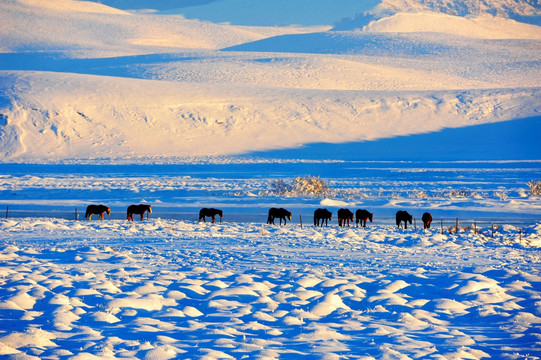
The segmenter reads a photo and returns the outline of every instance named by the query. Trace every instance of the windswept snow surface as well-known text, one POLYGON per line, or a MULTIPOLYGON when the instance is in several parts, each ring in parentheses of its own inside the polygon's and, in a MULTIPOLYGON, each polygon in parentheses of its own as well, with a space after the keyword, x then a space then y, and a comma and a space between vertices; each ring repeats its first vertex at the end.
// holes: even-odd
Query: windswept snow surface
POLYGON ((0 210, 7 212, 0 222, 0 357, 10 359, 421 359, 541 359, 540 197, 529 192, 527 182, 541 179, 539 136, 541 47, 538 4, 532 1, 506 0, 488 1, 343 1, 343 8, 331 0, 303 1, 148 1, 0 0, 0 210), (308 174, 328 182, 330 191, 324 196, 279 193, 277 185, 308 174), (337 228, 336 211, 341 207, 374 211, 374 221, 365 228, 337 228), (265 225, 268 207, 286 207, 294 214, 284 227, 265 225), (126 206, 139 203, 153 204, 150 220, 127 223, 126 206), (104 203, 113 210, 103 221, 86 221, 81 214, 90 203, 104 203), (224 209, 223 223, 197 223, 197 212, 204 206, 224 209), (311 226, 313 210, 323 206, 334 212, 329 228, 311 226), (407 230, 397 230, 393 218, 397 210, 408 210, 415 218, 407 230), (427 210, 433 214, 432 230, 421 230, 420 216, 427 210))
POLYGON ((541 283, 538 248, 541 244, 541 225, 527 227, 521 241, 514 227, 497 228, 494 238, 486 227, 476 234, 469 230, 456 234, 434 230, 426 231, 396 230, 394 226, 369 225, 367 229, 289 225, 282 227, 250 223, 205 224, 188 221, 153 220, 133 223, 115 220, 87 222, 46 218, 24 219, 0 220, 0 236, 5 239, 0 249, 1 292, 0 297, 0 355, 10 359, 135 359, 242 359, 381 359, 385 358, 536 359, 540 352, 541 321, 539 306, 541 283))
MULTIPOLYGON (((7 0, 0 3, 1 26, 0 83, 0 151, 2 162, 41 162, 101 158, 150 162, 173 157, 237 155, 254 151, 293 148, 303 144, 363 141, 539 116, 540 27, 489 13, 473 13, 466 18, 451 12, 413 12, 398 9, 363 26, 362 30, 353 26, 343 31, 332 31, 330 22, 313 27, 291 26, 273 27, 220 24, 180 16, 120 10, 102 4, 68 0, 54 1, 7 0)), ((526 4, 517 1, 498 8, 516 9, 526 4)), ((228 6, 229 0, 201 5, 211 7, 228 6)), ((282 10, 287 14, 300 4, 293 2, 282 10)), ((318 9, 335 3, 319 1, 318 9)), ((382 3, 388 10, 397 4, 382 3)))

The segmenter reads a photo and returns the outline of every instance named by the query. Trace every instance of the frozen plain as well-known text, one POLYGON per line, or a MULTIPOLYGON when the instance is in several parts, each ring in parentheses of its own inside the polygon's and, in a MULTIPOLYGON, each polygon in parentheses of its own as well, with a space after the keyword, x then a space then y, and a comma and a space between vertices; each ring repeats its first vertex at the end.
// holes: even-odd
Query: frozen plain
MULTIPOLYGON (((459 15, 451 2, 442 1, 437 13, 422 2, 363 3, 368 16, 354 16, 349 4, 339 11, 323 11, 324 22, 310 23, 315 13, 296 11, 294 2, 279 3, 295 16, 295 26, 256 26, 276 18, 253 6, 242 16, 221 10, 226 1, 179 9, 127 11, 91 2, 10 0, 1 3, 2 23, 0 149, 0 211, 9 206, 9 218, 1 221, 0 356, 10 359, 93 359, 97 358, 196 359, 482 359, 533 359, 541 357, 539 197, 529 195, 527 181, 540 179, 539 116, 539 28, 535 23, 539 8, 526 2, 495 2, 459 15), (273 194, 273 182, 308 175, 321 176, 333 191, 327 198, 273 194), (376 216, 366 229, 336 227, 337 208, 369 208, 376 216), (124 219, 127 204, 149 202, 155 208, 148 221, 129 224, 124 219), (293 211, 293 221, 284 227, 264 225, 269 206, 283 206, 293 211), (104 222, 82 220, 85 205, 103 201, 114 211, 104 222), (225 208, 223 224, 197 223, 197 210, 205 205, 225 208), (397 230, 392 218, 398 208, 415 214, 417 229, 397 230), (318 207, 328 207, 334 214, 330 227, 313 228, 310 214, 318 207), (436 217, 432 230, 420 230, 419 218, 427 210, 436 217), (229 23, 204 21, 211 13, 229 16, 229 23), (461 221, 458 235, 452 230, 457 216, 461 221)), ((465 0, 463 9, 479 5, 465 0)), ((246 3, 229 0, 232 7, 246 3)))

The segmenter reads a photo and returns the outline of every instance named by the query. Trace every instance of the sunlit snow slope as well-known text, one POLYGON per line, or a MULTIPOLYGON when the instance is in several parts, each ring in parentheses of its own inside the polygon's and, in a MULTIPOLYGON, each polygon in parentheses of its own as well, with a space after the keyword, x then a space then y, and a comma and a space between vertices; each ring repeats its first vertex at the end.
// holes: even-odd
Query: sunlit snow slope
MULTIPOLYGON (((284 21, 278 26, 259 26, 245 21, 211 22, 200 14, 211 14, 226 6, 237 7, 242 1, 227 0, 177 9, 156 6, 153 13, 153 2, 138 2, 138 11, 132 11, 122 1, 97 3, 80 1, 5 0, 0 5, 0 162, 34 162, 99 159, 139 161, 196 156, 246 154, 256 151, 291 148, 310 143, 337 143, 370 140, 538 116, 540 92, 541 27, 534 25, 540 7, 519 1, 509 1, 465 14, 453 10, 447 2, 429 5, 419 2, 398 5, 390 1, 367 3, 349 15, 331 12, 326 19, 312 24, 299 15, 296 22, 285 15, 297 13, 303 2, 283 2, 284 21), (527 18, 529 23, 516 21, 527 18)), ((320 0, 314 6, 328 7, 333 2, 320 0)), ((259 11, 253 1, 247 16, 259 11)))

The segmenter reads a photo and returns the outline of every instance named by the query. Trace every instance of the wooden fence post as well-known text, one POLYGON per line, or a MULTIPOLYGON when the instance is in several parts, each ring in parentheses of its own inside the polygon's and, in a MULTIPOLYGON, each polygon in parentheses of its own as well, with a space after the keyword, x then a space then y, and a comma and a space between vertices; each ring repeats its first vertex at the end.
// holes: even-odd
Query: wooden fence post
POLYGON ((443 219, 441 219, 441 233, 443 236, 443 219))
POLYGON ((414 217, 413 221, 414 219, 414 230, 417 231, 416 223, 416 219, 414 217))
POLYGON ((474 234, 477 234, 476 223, 474 220, 474 234))
POLYGON ((6 209, 6 213, 5 218, 8 219, 9 206, 7 206, 6 209))
POLYGON ((303 228, 302 217, 302 216, 303 215, 299 214, 300 221, 300 225, 301 229, 303 228))
POLYGON ((77 208, 75 208, 75 221, 79 220, 78 219, 78 215, 77 208))
POLYGON ((458 234, 458 223, 459 225, 458 216, 456 219, 456 232, 454 233, 458 234))
POLYGON ((493 222, 491 228, 492 238, 494 238, 494 226, 493 222))

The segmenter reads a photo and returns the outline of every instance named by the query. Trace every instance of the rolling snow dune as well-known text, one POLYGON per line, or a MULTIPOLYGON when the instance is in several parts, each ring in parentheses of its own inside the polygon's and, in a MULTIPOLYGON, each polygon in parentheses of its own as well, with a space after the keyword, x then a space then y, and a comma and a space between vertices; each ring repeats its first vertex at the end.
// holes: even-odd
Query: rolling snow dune
POLYGON ((31 1, 8 0, 0 2, 0 35, 2 39, 0 46, 1 52, 36 51, 61 51, 77 57, 108 57, 126 55, 154 53, 188 48, 205 49, 216 49, 287 32, 313 31, 300 28, 255 28, 227 26, 194 20, 190 20, 177 16, 158 16, 133 14, 93 3, 69 0, 55 1, 31 1))
POLYGON ((444 127, 456 127, 531 116, 537 111, 537 105, 528 100, 539 96, 539 89, 524 89, 458 92, 454 91, 424 92, 369 93, 362 91, 335 92, 203 85, 198 83, 187 83, 115 78, 99 76, 52 73, 10 73, 6 82, 13 82, 12 86, 4 96, 9 99, 11 110, 1 112, 6 119, 1 131, 15 142, 3 142, 1 150, 5 161, 56 161, 64 159, 121 158, 228 155, 245 153, 249 151, 296 147, 300 144, 314 142, 344 142, 366 140, 439 130, 444 127))
POLYGON ((399 32, 403 33, 416 32, 432 32, 452 34, 462 36, 489 39, 541 39, 541 29, 539 26, 521 23, 510 19, 492 17, 488 15, 472 18, 467 18, 437 13, 400 13, 372 22, 363 28, 365 31, 374 32, 399 32))
MULTIPOLYGON (((186 19, 182 17, 120 11, 100 4, 74 1, 46 2, 8 0, 0 4, 2 43, 1 70, 0 123, 2 161, 53 161, 100 158, 158 159, 176 157, 243 154, 255 151, 290 148, 309 143, 332 143, 362 141, 535 116, 539 111, 539 44, 537 27, 495 17, 466 18, 432 13, 398 14, 372 23, 374 31, 324 31, 320 28, 288 27, 241 27, 186 19), (431 32, 439 25, 441 33, 394 33, 399 28, 417 32, 421 23, 431 32)), ((224 6, 227 2, 213 2, 203 6, 224 6)))

